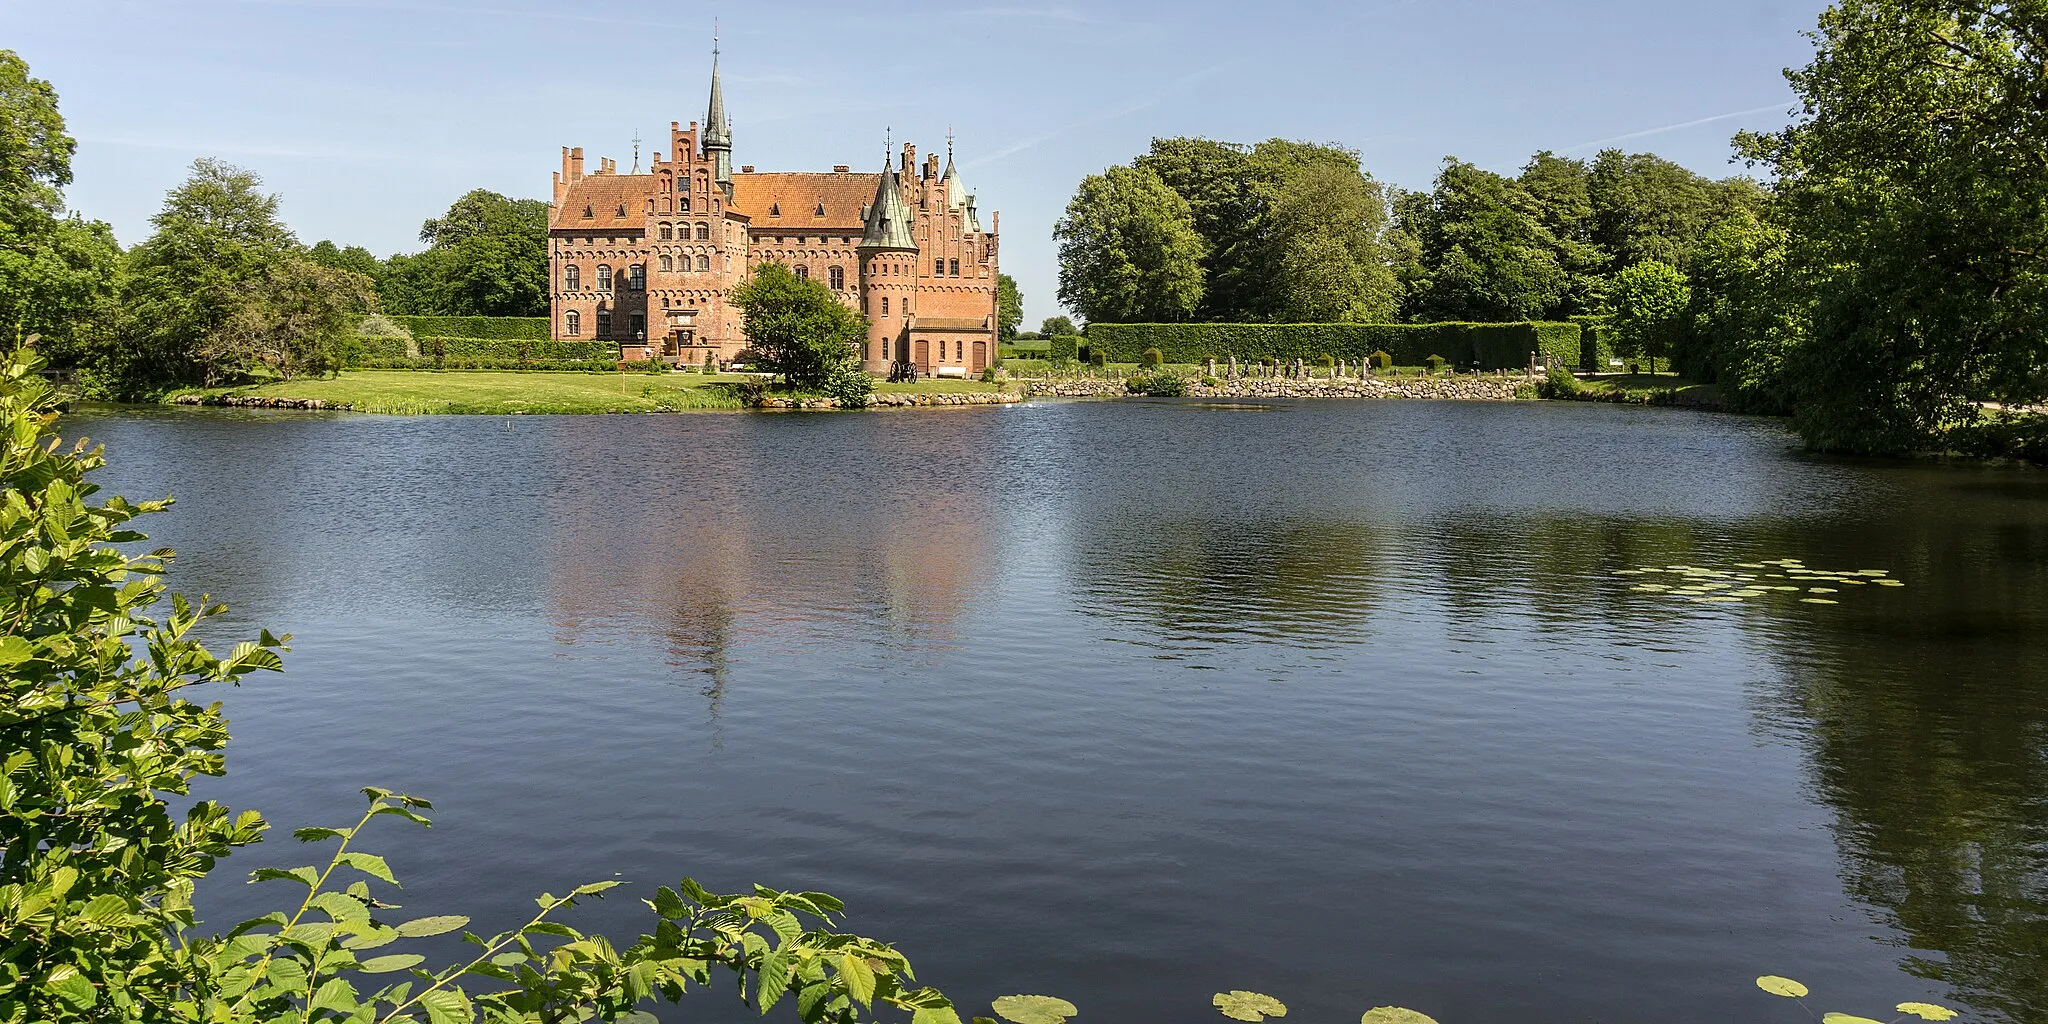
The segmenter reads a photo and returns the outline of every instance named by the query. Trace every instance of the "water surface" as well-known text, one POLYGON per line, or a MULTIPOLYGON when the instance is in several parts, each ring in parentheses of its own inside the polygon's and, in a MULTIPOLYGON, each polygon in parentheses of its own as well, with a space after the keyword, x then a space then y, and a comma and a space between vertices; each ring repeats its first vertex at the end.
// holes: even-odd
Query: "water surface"
MULTIPOLYGON (((111 491, 179 500, 144 528, 181 552, 175 584, 231 602, 236 633, 264 626, 296 634, 288 671, 224 695, 236 735, 229 776, 200 790, 288 826, 354 820, 365 783, 429 795, 441 809, 431 833, 390 825, 370 840, 405 878, 408 908, 509 927, 535 893, 618 876, 643 895, 688 873, 717 889, 759 883, 839 894, 858 929, 892 940, 972 1014, 1007 992, 1053 992, 1079 1003, 1085 1021, 1213 1019, 1211 992, 1250 987, 1285 999, 1293 1020, 1347 1021, 1374 1004, 1408 1004, 1449 1023, 1806 1019, 1751 987, 1756 974, 1787 973, 1813 986, 1817 1006, 1887 1019, 1900 1000, 1945 999, 2011 1021, 2048 1019, 2048 476, 2009 468, 1811 459, 1775 421, 1574 404, 1350 403, 1208 404, 1159 401, 823 416, 389 418, 169 410, 79 415, 69 428, 109 444, 111 491), (1636 593, 1614 569, 1784 558, 1832 568, 1886 568, 1908 586, 1855 588, 1832 607, 1777 600, 1715 607, 1636 593)), ((268 906, 239 873, 296 854, 283 840, 236 856, 202 897, 218 926, 268 906)), ((631 937, 649 918, 629 895, 578 912, 572 923, 631 937)), ((748 1019, 717 991, 690 1007, 700 1019, 748 1019)))

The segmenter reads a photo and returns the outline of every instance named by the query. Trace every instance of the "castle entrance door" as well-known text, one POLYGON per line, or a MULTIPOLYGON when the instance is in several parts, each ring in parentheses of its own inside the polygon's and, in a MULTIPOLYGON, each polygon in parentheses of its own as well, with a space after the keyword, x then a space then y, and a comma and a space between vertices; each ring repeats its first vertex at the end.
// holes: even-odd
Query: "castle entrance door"
POLYGON ((973 350, 972 371, 977 374, 987 369, 988 364, 987 357, 987 343, 983 341, 975 341, 972 346, 973 350))
POLYGON ((932 371, 930 359, 930 342, 926 340, 917 340, 912 343, 914 350, 914 361, 922 374, 930 375, 932 371))

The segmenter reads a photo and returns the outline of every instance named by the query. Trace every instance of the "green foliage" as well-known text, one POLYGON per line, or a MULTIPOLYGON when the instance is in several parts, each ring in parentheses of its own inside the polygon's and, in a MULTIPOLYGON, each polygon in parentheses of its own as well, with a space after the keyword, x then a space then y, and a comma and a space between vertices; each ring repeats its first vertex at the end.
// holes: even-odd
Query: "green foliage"
MULTIPOLYGON (((824 396, 837 400, 842 408, 854 409, 866 407, 871 404, 875 388, 875 378, 851 363, 845 363, 831 370, 820 390, 824 396)), ((985 379, 993 380, 993 372, 989 371, 984 374, 985 379)))
POLYGON ((1376 370, 1383 371, 1390 371, 1394 366, 1394 359, 1390 353, 1382 349, 1372 352, 1369 357, 1376 370))
POLYGON ((1078 1013, 1078 1009, 1071 1002, 1055 997, 1036 995, 1012 995, 996 998, 991 1008, 999 1017, 1014 1024, 1061 1024, 1078 1013))
POLYGON ((360 275, 374 282, 383 275, 383 263, 361 246, 337 247, 331 240, 322 240, 308 250, 305 257, 308 261, 333 269, 346 271, 360 275))
POLYGON ((1101 320, 1185 320, 1195 312, 1203 296, 1203 261, 1209 249, 1194 227, 1190 205, 1149 170, 1118 166, 1083 180, 1053 234, 1059 243, 1061 265, 1059 298, 1091 323, 1101 320))
POLYGON ((1054 316, 1043 320, 1038 334, 1043 338, 1048 338, 1079 335, 1080 331, 1071 319, 1065 316, 1054 316))
POLYGON ((1540 397, 1551 399, 1566 399, 1578 396, 1584 390, 1575 375, 1567 368, 1561 365, 1553 365, 1547 372, 1545 380, 1539 389, 1540 397))
POLYGON ((1023 318, 1023 296, 1015 280, 1009 274, 998 274, 998 343, 1014 338, 1023 318))
POLYGON ((301 373, 321 374, 339 368, 338 351, 359 311, 373 299, 372 282, 363 276, 296 258, 285 258, 270 262, 235 300, 230 318, 198 348, 200 356, 211 366, 244 372, 260 367, 287 381, 301 373))
POLYGON ((414 336, 481 339, 507 341, 546 341, 550 339, 550 320, 546 317, 391 315, 387 318, 414 336))
POLYGON ((1688 322, 1676 338, 1671 354, 1674 367, 1681 375, 1722 386, 1731 410, 1782 413, 1791 409, 1784 369, 1787 355, 1801 340, 1812 311, 1788 264, 1789 235, 1783 227, 1748 212, 1735 215, 1712 229, 1694 254, 1688 322))
POLYGON ((1161 368, 1155 368, 1134 374, 1126 381, 1126 388, 1131 393, 1159 397, 1181 397, 1187 394, 1187 379, 1172 371, 1161 368))
POLYGON ((1691 301, 1690 289, 1683 273, 1671 265, 1655 261, 1645 261, 1628 267, 1616 275, 1610 295, 1611 317, 1618 336, 1619 349, 1625 356, 1647 358, 1654 374, 1658 359, 1669 355, 1685 323, 1685 313, 1691 301))
POLYGON ((797 276, 781 264, 770 262, 757 267, 750 279, 735 290, 731 302, 742 310, 744 332, 763 369, 781 374, 791 386, 813 390, 823 386, 832 373, 853 358, 869 333, 866 318, 843 304, 824 284, 797 276))
POLYGON ((1085 341, 1082 337, 1068 335, 1051 337, 1047 352, 1047 358, 1054 360, 1075 359, 1079 358, 1080 348, 1085 341))
POLYGON ((1424 359, 1430 373, 1434 375, 1442 372, 1447 363, 1443 356, 1432 354, 1424 359))
POLYGON ((2048 108, 2039 101, 2048 13, 2036 4, 1937 4, 1898 0, 1845 0, 1821 15, 1812 63, 1788 75, 1807 115, 1780 133, 1739 138, 1742 154, 1774 171, 1779 211, 1790 234, 1790 274, 1812 300, 1808 331, 1786 352, 1786 378, 1798 428, 1811 446, 1827 450, 1887 452, 1924 447, 1948 422, 1970 419, 1982 400, 2026 404, 2048 397, 2048 361, 2041 358, 2040 340, 2048 331, 2048 161, 2041 160, 2039 140, 2048 134, 2048 108))
POLYGON ((549 307, 548 205, 540 200, 512 199, 480 188, 459 198, 442 217, 424 222, 419 239, 430 247, 419 254, 393 257, 385 263, 378 282, 386 308, 398 313, 501 317, 545 317, 549 307))
POLYGON ((716 373, 718 368, 715 353, 707 351, 704 356, 703 366, 701 372, 708 375, 716 373))
POLYGON ((1401 273, 1409 291, 1408 313, 1417 318, 1482 321, 1513 321, 1540 318, 1558 310, 1571 285, 1566 247, 1533 212, 1534 201, 1515 180, 1454 160, 1447 160, 1430 195, 1399 204, 1400 231, 1414 240, 1408 250, 1417 264, 1401 273))
POLYGON ((1313 360, 1323 355, 1349 360, 1365 359, 1381 352, 1389 354, 1388 366, 1421 366, 1430 354, 1446 355, 1448 361, 1488 370, 1524 368, 1532 351, 1559 352, 1578 350, 1580 327, 1575 324, 1102 324, 1091 326, 1091 347, 1115 362, 1140 362, 1145 349, 1158 348, 1166 364, 1196 364, 1210 358, 1313 360))
POLYGON ((1161 366, 1165 360, 1159 348, 1147 348, 1140 356, 1139 361, 1140 365, 1150 368, 1161 366))

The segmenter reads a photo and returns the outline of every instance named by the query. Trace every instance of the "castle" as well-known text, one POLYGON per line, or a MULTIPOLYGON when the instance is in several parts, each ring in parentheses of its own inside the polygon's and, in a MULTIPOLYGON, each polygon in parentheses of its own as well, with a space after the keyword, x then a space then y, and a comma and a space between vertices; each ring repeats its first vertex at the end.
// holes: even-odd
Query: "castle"
POLYGON ((654 155, 650 171, 621 174, 610 159, 586 174, 582 148, 565 149, 554 180, 550 216, 551 315, 555 339, 614 341, 625 359, 661 358, 685 365, 732 361, 747 345, 731 293, 760 263, 780 262, 799 276, 825 284, 843 302, 867 315, 871 330, 859 356, 864 370, 880 375, 908 366, 925 375, 976 375, 994 362, 998 308, 998 216, 984 230, 976 203, 954 166, 950 141, 943 171, 934 153, 919 167, 915 146, 902 146, 900 167, 869 174, 836 165, 830 173, 766 172, 732 165, 733 144, 715 50, 706 123, 671 124, 668 153, 654 155))

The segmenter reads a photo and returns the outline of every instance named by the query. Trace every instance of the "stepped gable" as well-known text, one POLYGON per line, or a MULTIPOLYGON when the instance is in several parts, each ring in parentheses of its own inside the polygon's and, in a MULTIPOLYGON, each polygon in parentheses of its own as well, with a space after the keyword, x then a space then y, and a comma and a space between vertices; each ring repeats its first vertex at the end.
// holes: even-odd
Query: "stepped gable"
POLYGON ((658 189, 655 175, 623 175, 612 173, 599 173, 586 176, 568 185, 564 199, 555 212, 556 216, 552 228, 556 230, 597 232, 646 229, 646 202, 658 189), (587 208, 592 216, 583 216, 587 208))
POLYGON ((788 229, 793 233, 819 230, 854 235, 864 231, 863 209, 878 190, 880 175, 869 173, 832 172, 790 172, 786 173, 741 173, 734 175, 734 196, 731 209, 748 216, 755 230, 788 229), (820 217, 816 210, 822 202, 825 213, 820 217), (770 215, 779 205, 780 217, 770 215))

